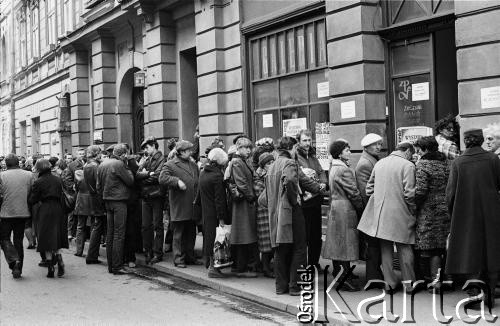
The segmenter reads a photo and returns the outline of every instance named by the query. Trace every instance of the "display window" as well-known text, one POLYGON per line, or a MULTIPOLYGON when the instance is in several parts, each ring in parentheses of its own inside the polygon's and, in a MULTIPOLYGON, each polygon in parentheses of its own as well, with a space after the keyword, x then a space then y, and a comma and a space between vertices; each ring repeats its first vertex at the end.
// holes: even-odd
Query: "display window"
POLYGON ((255 138, 269 137, 276 139, 284 135, 293 136, 301 129, 311 129, 313 133, 313 141, 316 141, 316 131, 318 124, 329 123, 329 92, 327 60, 325 23, 323 18, 309 21, 251 38, 249 42, 251 77, 250 83, 252 122, 255 138))

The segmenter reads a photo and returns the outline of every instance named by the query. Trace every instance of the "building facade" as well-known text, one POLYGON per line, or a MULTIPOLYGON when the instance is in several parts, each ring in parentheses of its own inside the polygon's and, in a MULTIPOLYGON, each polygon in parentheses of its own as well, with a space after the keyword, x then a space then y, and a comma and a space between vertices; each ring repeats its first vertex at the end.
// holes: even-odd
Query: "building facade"
POLYGON ((344 138, 350 142, 353 152, 361 153, 360 140, 366 133, 375 132, 385 136, 389 151, 397 142, 432 133, 435 121, 449 114, 458 115, 462 130, 500 122, 500 1, 405 0, 399 1, 360 0, 93 0, 3 0, 0 4, 1 70, 0 153, 14 150, 20 155, 59 155, 93 144, 129 143, 136 151, 145 135, 155 135, 164 151, 165 140, 174 136, 192 140, 198 124, 202 151, 218 134, 230 143, 234 135, 244 132, 254 139, 293 134, 302 127, 312 129, 318 146, 324 154, 328 139, 344 138))

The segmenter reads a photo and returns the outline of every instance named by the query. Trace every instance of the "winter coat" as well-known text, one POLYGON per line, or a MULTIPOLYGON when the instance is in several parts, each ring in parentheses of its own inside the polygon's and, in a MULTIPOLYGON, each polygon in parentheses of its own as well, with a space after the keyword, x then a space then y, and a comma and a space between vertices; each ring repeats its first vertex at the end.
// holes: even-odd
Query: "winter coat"
POLYGON ((404 154, 398 151, 394 151, 387 157, 382 159, 376 163, 366 187, 366 193, 370 197, 359 224, 358 229, 369 236, 405 244, 415 244, 415 167, 413 163, 404 158, 404 154))
POLYGON ((363 200, 363 204, 365 207, 368 201, 368 197, 366 193, 366 186, 369 179, 372 171, 374 167, 378 160, 378 158, 371 155, 365 151, 363 151, 359 160, 356 166, 355 171, 357 186, 363 200))
POLYGON ((98 168, 97 186, 97 191, 103 200, 126 201, 130 199, 130 189, 134 184, 134 178, 131 171, 123 161, 114 156, 112 156, 100 164, 98 168))
POLYGON ((449 175, 449 162, 443 154, 439 152, 425 154, 416 164, 416 182, 415 199, 417 207, 416 228, 416 249, 422 250, 445 249, 447 237, 450 231, 450 219, 446 204, 446 186, 449 175))
POLYGON ((62 206, 62 197, 63 185, 61 179, 54 175, 49 171, 39 175, 39 177, 34 181, 28 202, 35 207, 37 220, 36 227, 36 232, 38 241, 37 252, 55 251, 62 248, 68 248, 67 227, 67 219, 62 206))
POLYGON ((11 168, 0 173, 0 195, 2 199, 0 214, 0 219, 15 218, 29 218, 31 215, 30 208, 28 205, 28 198, 33 182, 33 175, 31 172, 25 171, 19 168, 11 168))
MULTIPOLYGON (((256 212, 257 228, 258 248, 261 253, 267 253, 272 251, 270 236, 269 215, 267 207, 259 204, 258 203, 256 212)), ((265 179, 267 172, 266 170, 259 167, 255 172, 254 177, 254 188, 255 194, 258 198, 265 190, 265 179)))
POLYGON ((224 187, 223 176, 222 172, 219 167, 207 164, 200 173, 197 198, 200 202, 202 208, 203 230, 203 251, 205 256, 213 256, 213 249, 216 233, 216 228, 221 220, 227 221, 227 209, 226 192, 224 187))
POLYGON ((170 208, 171 221, 175 222, 180 221, 198 220, 201 216, 196 216, 193 205, 197 191, 199 178, 199 171, 197 165, 191 160, 184 160, 178 157, 164 163, 160 174, 159 181, 160 185, 164 187, 168 187, 170 208), (186 186, 186 190, 181 190, 178 185, 178 180, 182 180, 186 186))
POLYGON ((349 261, 357 260, 359 255, 359 243, 357 227, 358 221, 363 209, 363 204, 361 196, 357 187, 354 173, 342 160, 333 159, 329 176, 330 196, 330 209, 326 236, 326 240, 323 245, 322 253, 322 257, 326 259, 349 261))
POLYGON ((76 199, 75 208, 73 212, 74 215, 83 216, 92 216, 91 207, 91 197, 88 188, 87 184, 84 179, 84 170, 76 170, 75 173, 75 186, 77 193, 76 199))
POLYGON ((232 216, 231 239, 231 244, 251 244, 257 242, 256 202, 257 197, 255 196, 253 184, 253 171, 250 167, 245 159, 238 155, 234 155, 231 161, 232 168, 231 172, 231 176, 240 194, 243 194, 243 200, 233 200, 232 205, 232 216))
POLYGON ((138 171, 136 175, 136 180, 138 180, 141 188, 141 197, 145 199, 151 199, 162 198, 164 194, 158 180, 162 167, 165 161, 163 155, 161 151, 157 151, 152 157, 148 157, 143 167, 147 171, 138 171), (149 174, 153 171, 153 175, 149 174))
POLYGON ((450 175, 446 190, 446 199, 451 218, 451 228, 446 267, 446 274, 473 274, 485 271, 494 272, 500 271, 500 238, 499 234, 500 226, 500 161, 494 153, 487 152, 480 147, 467 148, 464 153, 452 162, 450 175))
MULTIPOLYGON (((297 144, 294 148, 294 153, 293 151, 292 157, 296 159, 298 164, 300 168, 309 168, 315 171, 320 183, 328 184, 326 174, 317 158, 315 149, 311 146, 308 151, 307 151, 297 144)), ((320 195, 322 194, 318 192, 313 194, 313 198, 302 202, 302 207, 309 207, 320 206, 322 203, 323 196, 320 195)))
POLYGON ((259 198, 259 204, 268 207, 271 242, 271 246, 274 248, 281 244, 294 243, 294 237, 292 227, 293 216, 303 215, 298 199, 299 193, 298 166, 296 161, 291 159, 291 155, 287 152, 283 150, 272 165, 268 169, 266 181, 266 190, 259 198))
POLYGON ((83 160, 78 159, 68 164, 68 166, 62 173, 62 180, 65 190, 69 192, 70 193, 74 193, 73 187, 75 186, 75 171, 84 169, 83 168, 84 164, 83 160))
POLYGON ((89 202, 89 210, 92 216, 103 216, 105 213, 104 203, 97 192, 97 180, 99 163, 95 160, 91 159, 85 165, 83 169, 84 173, 84 179, 90 197, 89 202))

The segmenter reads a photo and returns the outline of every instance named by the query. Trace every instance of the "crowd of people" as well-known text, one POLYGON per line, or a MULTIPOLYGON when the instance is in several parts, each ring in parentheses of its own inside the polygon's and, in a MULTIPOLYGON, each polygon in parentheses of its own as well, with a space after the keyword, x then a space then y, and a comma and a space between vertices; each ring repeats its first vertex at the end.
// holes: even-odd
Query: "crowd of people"
MULTIPOLYGON (((99 264, 99 246, 106 245, 108 272, 120 275, 135 267, 136 253, 144 253, 147 265, 161 262, 166 252, 172 251, 174 265, 179 268, 205 264, 209 278, 266 276, 275 280, 277 294, 300 295, 298 268, 312 264, 321 272, 320 257, 331 260, 334 274, 348 272, 353 261, 366 260, 366 280, 384 280, 392 292, 402 287, 394 270, 396 253, 402 280, 428 279, 428 287, 439 290, 443 278, 457 275, 484 280, 493 294, 500 269, 500 238, 495 234, 500 227, 500 129, 493 126, 485 130, 475 129, 464 132, 465 151, 461 152, 458 145, 458 125, 455 119, 448 117, 437 122, 435 136, 423 136, 414 143, 401 143, 382 159, 383 137, 370 132, 360 140, 363 151, 356 166, 351 166, 350 144, 341 138, 330 143, 330 169, 325 172, 316 155, 311 131, 302 129, 296 137, 264 138, 253 143, 246 135, 237 135, 228 149, 218 136, 204 152, 200 152, 199 143, 176 139, 167 140, 168 153, 164 156, 155 137, 147 137, 141 145, 142 152, 133 156, 127 144, 116 144, 103 150, 95 144, 79 151, 75 159, 68 155, 62 159, 33 157, 26 161, 10 153, 2 161, 6 168, 0 174, 1 207, 0 214, 0 243, 14 278, 22 276, 24 233, 29 241, 29 248, 36 248, 41 257, 40 265, 48 268, 47 277, 54 277, 56 264, 59 278, 65 273, 61 251, 75 238, 76 256, 85 257, 87 264, 99 264), (230 241, 233 264, 229 272, 214 264, 214 244, 217 226, 231 225, 230 241), (327 197, 329 206, 326 236, 322 235, 322 206, 327 197), (194 252, 196 237, 200 231, 203 236, 203 262, 194 252), (87 255, 84 250, 87 237, 89 241, 87 255)), ((341 289, 354 292, 360 289, 359 277, 349 273, 341 289)), ((494 295, 486 297, 493 303, 494 295)))

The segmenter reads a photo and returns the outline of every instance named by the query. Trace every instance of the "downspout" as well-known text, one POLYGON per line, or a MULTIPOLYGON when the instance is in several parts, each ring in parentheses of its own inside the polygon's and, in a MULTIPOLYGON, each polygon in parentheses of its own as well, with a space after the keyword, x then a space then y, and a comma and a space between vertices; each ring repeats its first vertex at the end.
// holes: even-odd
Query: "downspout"
MULTIPOLYGON (((11 1, 11 47, 10 51, 11 57, 10 67, 11 65, 10 88, 10 121, 11 153, 15 153, 16 148, 15 129, 15 104, 14 100, 15 90, 14 84, 15 66, 15 60, 14 23, 15 22, 14 15, 14 1, 11 1)), ((24 155, 27 153, 22 153, 20 154, 24 155)))

